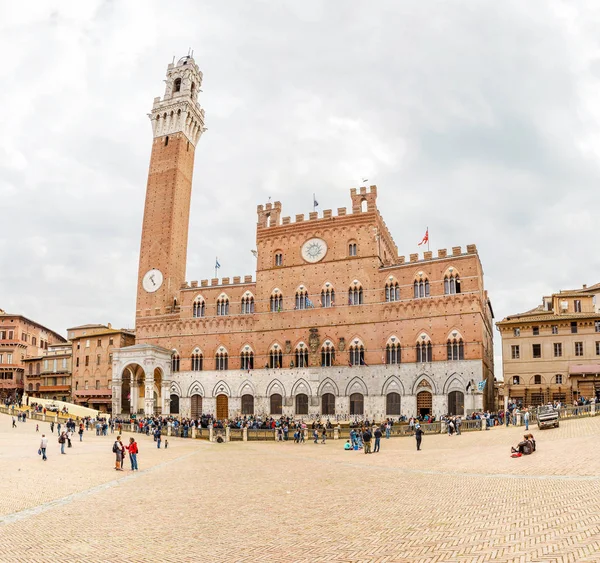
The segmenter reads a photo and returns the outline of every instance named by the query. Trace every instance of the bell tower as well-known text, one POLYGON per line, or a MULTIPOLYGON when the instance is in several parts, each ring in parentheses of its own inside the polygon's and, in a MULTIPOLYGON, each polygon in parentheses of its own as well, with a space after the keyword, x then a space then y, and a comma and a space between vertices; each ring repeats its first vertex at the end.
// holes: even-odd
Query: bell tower
POLYGON ((204 112, 197 100, 203 76, 193 58, 188 56, 168 65, 163 98, 158 97, 154 99, 152 111, 149 115, 152 124, 153 140, 146 193, 141 242, 138 279, 136 317, 165 313, 165 308, 173 305, 182 284, 185 280, 190 206, 195 147, 205 129, 204 124, 204 112))

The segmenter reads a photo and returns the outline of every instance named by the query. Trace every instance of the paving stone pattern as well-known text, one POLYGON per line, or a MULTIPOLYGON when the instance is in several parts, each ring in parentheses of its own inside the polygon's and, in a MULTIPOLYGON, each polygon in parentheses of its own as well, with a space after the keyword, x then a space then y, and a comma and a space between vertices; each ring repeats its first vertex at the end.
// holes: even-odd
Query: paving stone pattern
POLYGON ((114 471, 113 436, 97 437, 90 431, 61 457, 56 435, 49 434, 49 425, 40 423, 40 429, 50 435, 49 460, 45 464, 37 454, 39 437, 31 420, 12 430, 10 417, 0 414, 0 561, 131 562, 243 561, 296 562, 334 561, 345 562, 596 562, 600 560, 600 511, 598 507, 600 457, 597 451, 600 418, 572 420, 553 430, 534 431, 539 449, 533 456, 512 459, 508 447, 521 439, 524 428, 505 427, 455 436, 438 435, 424 436, 422 452, 417 452, 412 438, 383 440, 380 454, 343 451, 343 441, 329 441, 324 445, 263 442, 212 444, 205 441, 169 438, 169 450, 157 450, 151 437, 140 436, 139 473, 114 471))

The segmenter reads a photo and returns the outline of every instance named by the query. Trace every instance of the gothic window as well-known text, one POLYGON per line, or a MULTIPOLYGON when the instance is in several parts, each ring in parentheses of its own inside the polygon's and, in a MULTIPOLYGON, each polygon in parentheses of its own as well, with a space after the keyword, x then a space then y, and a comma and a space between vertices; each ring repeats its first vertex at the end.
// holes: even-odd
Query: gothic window
POLYGON ((310 307, 312 303, 308 297, 307 291, 303 287, 296 292, 295 299, 295 309, 300 310, 306 309, 310 307))
POLYGON ((416 346, 417 356, 417 363, 428 363, 432 362, 432 346, 431 341, 427 341, 417 342, 416 346))
POLYGON ((444 294, 449 295, 454 294, 461 293, 460 285, 460 281, 459 277, 457 273, 451 273, 444 276, 444 294))
POLYGON ((363 291, 362 287, 359 283, 355 283, 349 288, 348 297, 348 304, 352 306, 357 305, 363 305, 363 291))
POLYGON ((275 266, 282 266, 283 264, 283 255, 281 252, 277 252, 275 255, 275 266))
POLYGON ((349 365, 354 366, 365 365, 364 352, 364 346, 360 343, 353 343, 349 348, 349 365))
POLYGON ((400 301, 400 290, 399 285, 397 281, 389 281, 385 287, 385 301, 387 302, 400 301))
POLYGON ((427 278, 423 279, 415 280, 413 285, 414 287, 414 298, 422 298, 430 296, 430 287, 429 282, 427 278))
POLYGON ((280 348, 270 350, 269 355, 269 368, 281 368, 283 363, 282 356, 282 352, 280 348))
POLYGON ((296 405, 295 414, 300 415, 308 415, 308 396, 305 394, 298 394, 295 399, 296 405))
POLYGON ((203 298, 202 297, 198 297, 194 300, 193 307, 193 317, 197 318, 206 316, 205 315, 205 302, 203 298))
POLYGON ((201 352, 197 349, 192 353, 191 360, 191 367, 192 371, 202 371, 203 367, 203 356, 201 352))
POLYGON ((283 309, 283 297, 281 293, 277 292, 277 293, 272 294, 270 298, 270 311, 273 312, 281 312, 283 309))
POLYGON ((304 367, 308 367, 308 348, 301 342, 295 350, 295 365, 300 368, 304 367))
POLYGON ((270 398, 270 415, 282 415, 282 408, 283 398, 281 394, 273 394, 270 398))
POLYGON ((386 346, 386 364, 390 365, 395 364, 401 364, 401 347, 399 342, 396 340, 393 342, 388 342, 386 346))
POLYGON ((391 392, 386 395, 386 415, 401 415, 401 399, 400 394, 395 392, 391 392))
POLYGON ((221 297, 217 300, 217 315, 220 316, 224 316, 229 315, 229 299, 225 296, 221 297))
POLYGON ((172 372, 179 372, 180 370, 180 357, 177 351, 173 351, 171 360, 172 362, 172 372))
POLYGON ((321 366, 326 367, 330 367, 334 365, 335 355, 335 350, 333 346, 330 342, 326 342, 323 346, 321 350, 321 366))
POLYGON ((215 369, 221 371, 228 370, 228 353, 224 350, 220 350, 216 355, 215 359, 216 361, 215 369))
POLYGON ((254 353, 251 351, 243 351, 241 354, 241 370, 250 370, 254 369, 254 353))
POLYGON ((325 393, 322 397, 322 405, 321 414, 326 415, 335 415, 335 396, 331 393, 325 393))
POLYGON ((464 360, 464 344, 462 338, 457 339, 455 338, 453 339, 448 339, 447 344, 447 359, 451 361, 464 360))
POLYGON ((357 244, 353 242, 350 242, 348 246, 348 256, 353 257, 357 256, 357 244))
POLYGON ((360 393, 354 393, 350 395, 350 415, 364 415, 364 396, 360 393))
POLYGON ((335 305, 335 293, 333 287, 330 285, 323 288, 321 292, 321 303, 322 307, 328 308, 335 305))
POLYGON ((244 314, 250 314, 254 313, 254 297, 251 295, 245 295, 241 300, 241 313, 244 314))
POLYGON ((175 79, 173 87, 173 93, 175 93, 180 92, 181 88, 181 78, 176 78, 178 79, 175 79))
POLYGON ((253 395, 246 394, 241 396, 241 405, 242 415, 254 415, 254 399, 253 395))

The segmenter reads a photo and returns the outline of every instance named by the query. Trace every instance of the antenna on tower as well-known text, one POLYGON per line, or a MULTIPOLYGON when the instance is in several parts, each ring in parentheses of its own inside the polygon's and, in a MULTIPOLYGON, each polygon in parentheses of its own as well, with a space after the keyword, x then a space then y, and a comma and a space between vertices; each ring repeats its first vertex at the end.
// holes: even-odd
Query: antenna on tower
POLYGON ((175 55, 173 55, 172 64, 174 64, 175 60, 175 55))
POLYGON ((190 55, 191 51, 191 47, 189 47, 188 50, 188 58, 190 55))

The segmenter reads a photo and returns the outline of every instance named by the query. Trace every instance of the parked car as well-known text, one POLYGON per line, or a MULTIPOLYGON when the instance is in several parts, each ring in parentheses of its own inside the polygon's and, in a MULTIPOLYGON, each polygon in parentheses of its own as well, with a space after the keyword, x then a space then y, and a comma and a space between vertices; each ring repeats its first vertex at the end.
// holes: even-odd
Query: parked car
POLYGON ((538 428, 541 429, 549 427, 559 427, 559 415, 558 411, 554 409, 552 405, 543 405, 538 407, 537 414, 538 428))

